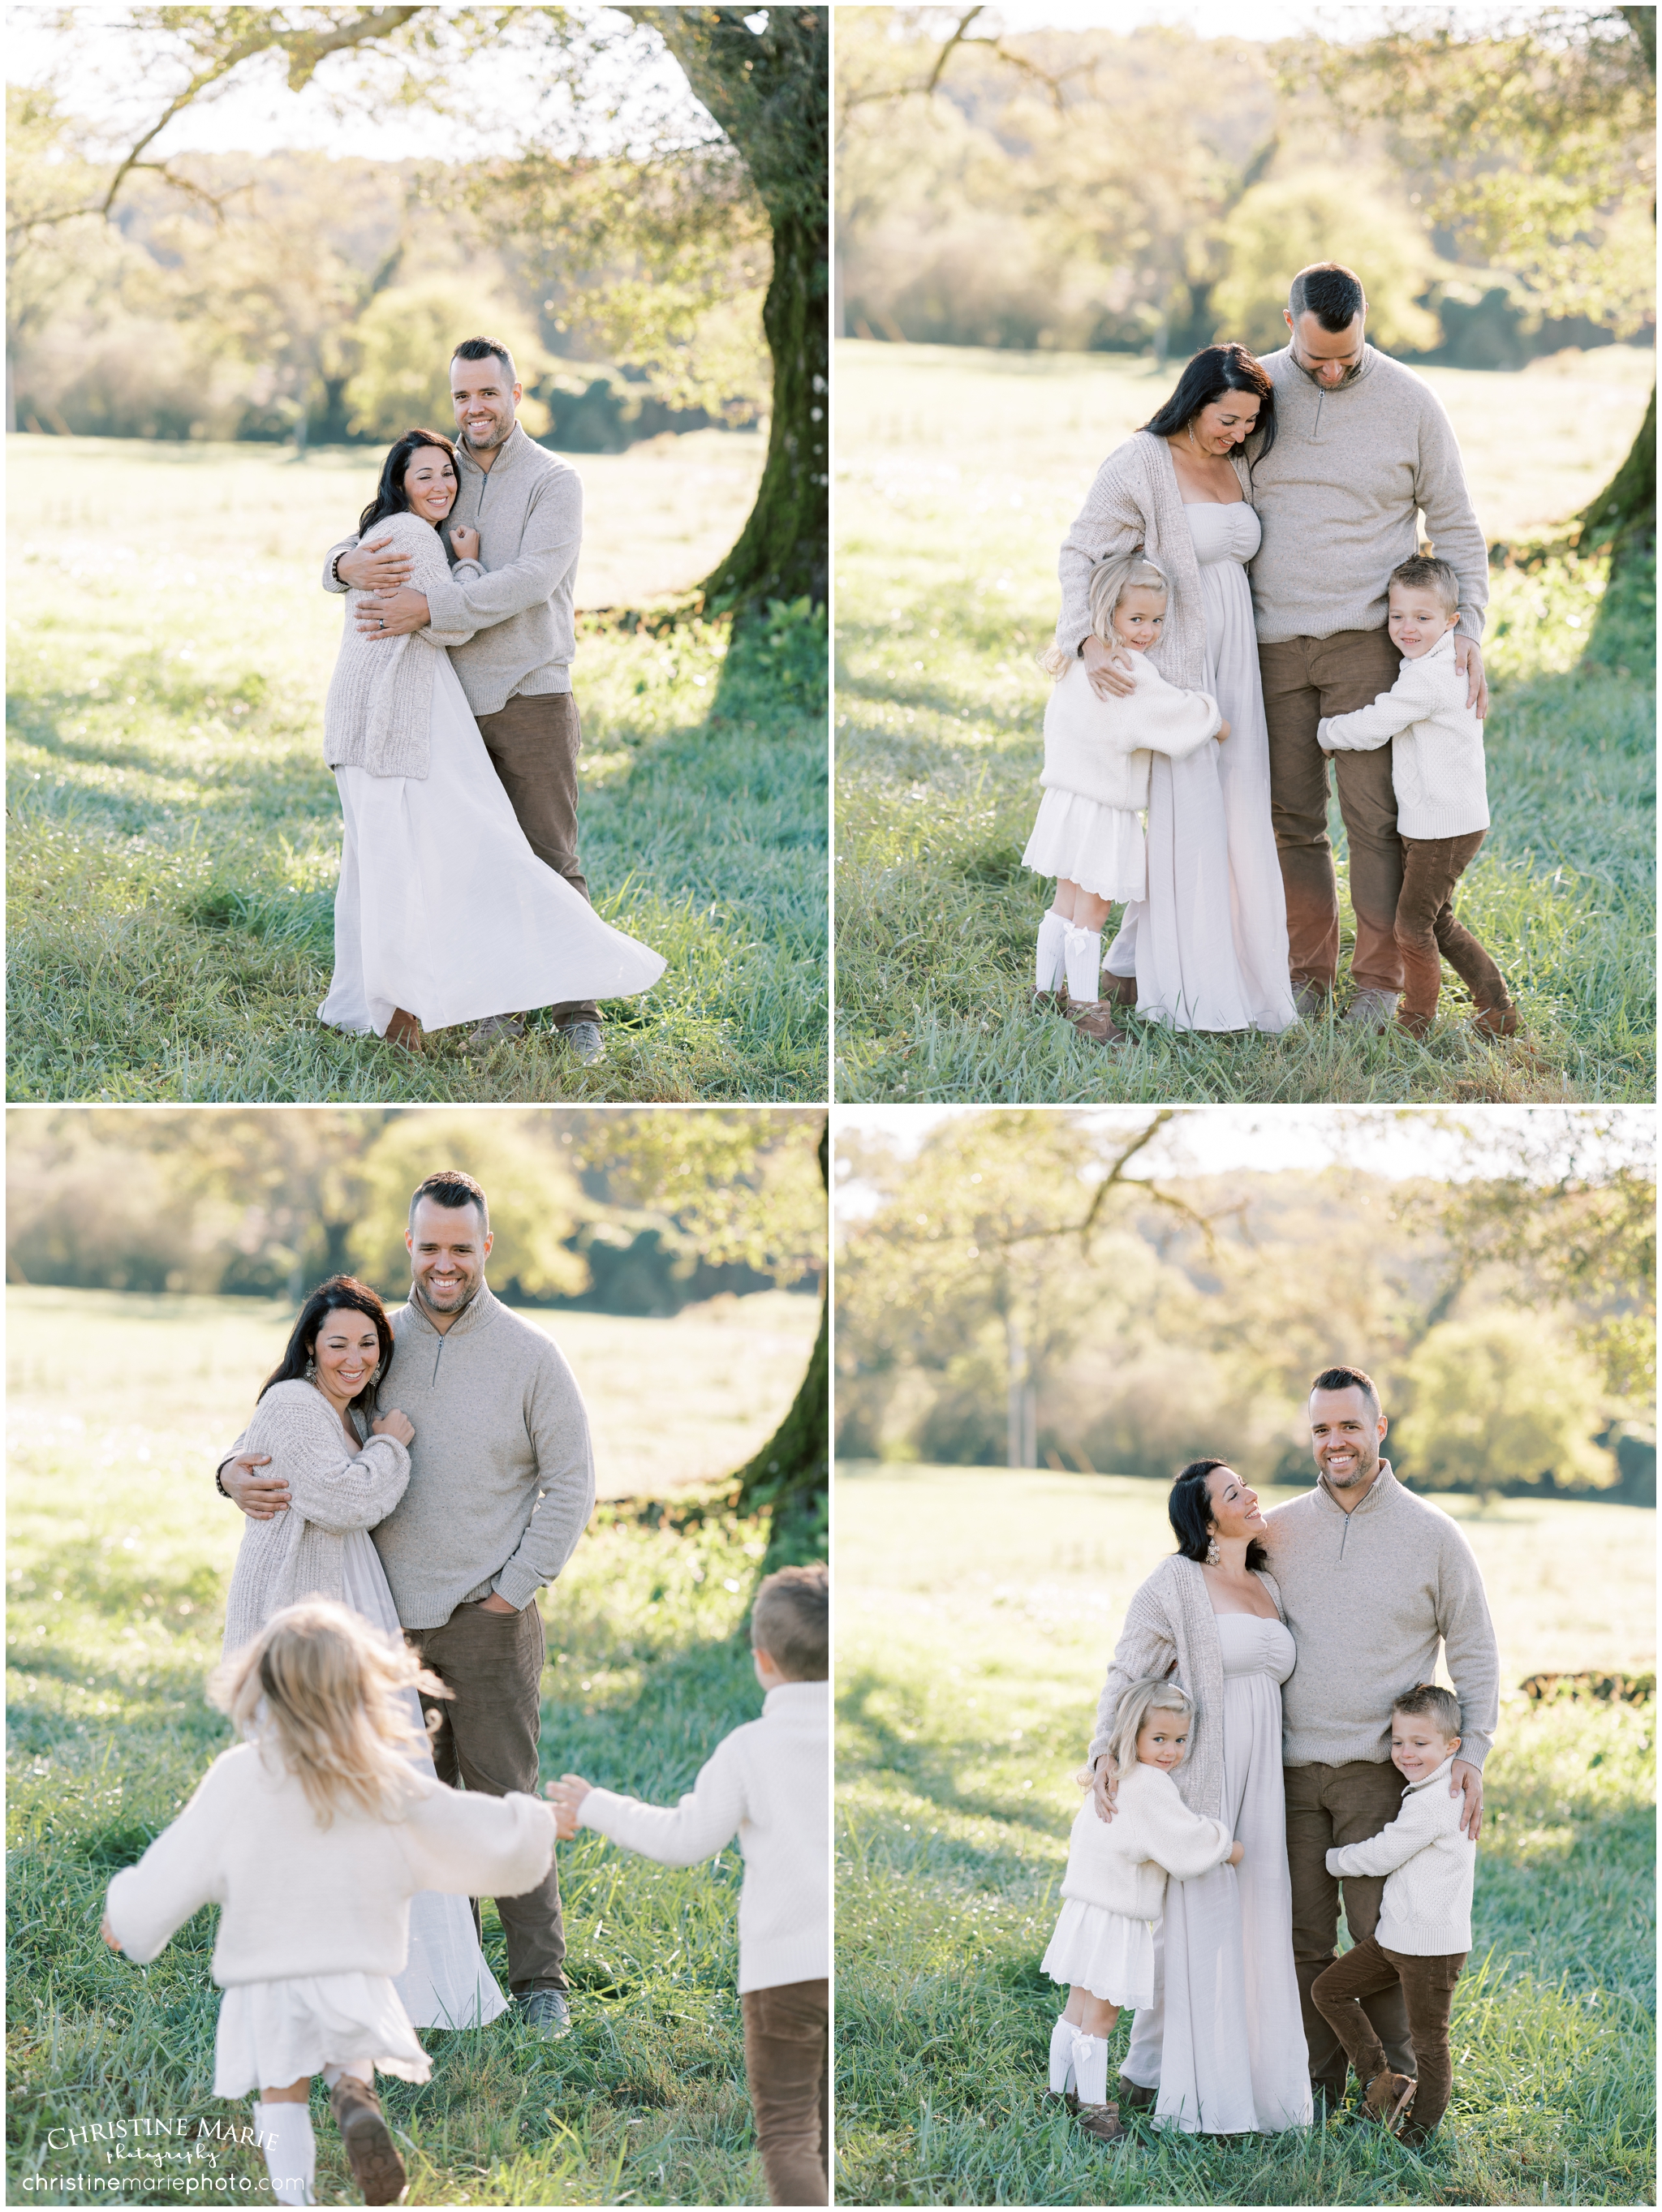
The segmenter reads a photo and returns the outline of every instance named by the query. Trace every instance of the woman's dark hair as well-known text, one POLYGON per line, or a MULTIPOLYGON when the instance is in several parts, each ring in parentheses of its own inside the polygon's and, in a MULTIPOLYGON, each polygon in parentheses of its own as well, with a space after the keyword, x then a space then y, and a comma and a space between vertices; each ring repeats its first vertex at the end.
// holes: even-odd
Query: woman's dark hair
MULTIPOLYGON (((1231 1464, 1217 1458, 1204 1458, 1186 1465, 1177 1477, 1168 1500, 1168 1515, 1180 1555, 1203 1565, 1211 1540, 1211 1514, 1207 1483, 1211 1473, 1231 1464)), ((1262 1544, 1255 1539, 1249 1540, 1245 1563, 1250 1571, 1267 1567, 1269 1555, 1262 1544)))
POLYGON ((376 1408, 378 1379, 386 1373, 395 1346, 385 1307, 377 1294, 364 1284, 345 1274, 328 1279, 310 1295, 296 1322, 280 1363, 260 1389, 260 1399, 277 1383, 289 1380, 307 1380, 307 1365, 313 1358, 316 1338, 328 1314, 336 1310, 356 1310, 374 1321, 379 1345, 377 1372, 350 1402, 352 1407, 370 1415, 376 1408))
POLYGON ((1240 344, 1233 342, 1203 348, 1186 365, 1171 397, 1141 428, 1161 436, 1171 437, 1184 431, 1202 409, 1229 391, 1256 394, 1262 403, 1250 441, 1256 441, 1252 459, 1263 459, 1275 443, 1275 428, 1273 382, 1259 361, 1240 344))
MULTIPOLYGON (((407 429, 391 447, 384 461, 375 495, 361 514, 357 530, 361 538, 377 523, 393 514, 411 511, 404 482, 411 455, 423 447, 435 447, 448 455, 460 489, 460 469, 454 446, 447 438, 423 428, 407 429)), ((448 517, 439 531, 448 557, 454 558, 447 533, 448 517)))

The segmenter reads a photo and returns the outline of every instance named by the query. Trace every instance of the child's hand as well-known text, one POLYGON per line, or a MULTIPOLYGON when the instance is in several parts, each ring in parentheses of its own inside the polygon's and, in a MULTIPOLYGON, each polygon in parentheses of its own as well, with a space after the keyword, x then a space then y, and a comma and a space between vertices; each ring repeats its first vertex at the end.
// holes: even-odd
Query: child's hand
POLYGON ((1233 1867, 1238 1867, 1242 1863, 1244 1857, 1244 1846, 1238 1839, 1233 1846, 1226 1863, 1233 1867))
POLYGON ((545 1787, 545 1794, 554 1808, 557 1837, 565 1841, 575 1838, 578 1829, 578 1814, 581 1805, 592 1788, 581 1777, 568 1774, 557 1781, 551 1781, 545 1787))
POLYGON ((1225 742, 1230 735, 1230 725, 1227 720, 1222 720, 1215 734, 1216 741, 1220 743, 1225 742))
POLYGON ((113 1929, 107 1911, 106 1911, 100 1921, 100 1934, 102 1939, 112 1950, 119 1954, 122 1947, 113 1929))

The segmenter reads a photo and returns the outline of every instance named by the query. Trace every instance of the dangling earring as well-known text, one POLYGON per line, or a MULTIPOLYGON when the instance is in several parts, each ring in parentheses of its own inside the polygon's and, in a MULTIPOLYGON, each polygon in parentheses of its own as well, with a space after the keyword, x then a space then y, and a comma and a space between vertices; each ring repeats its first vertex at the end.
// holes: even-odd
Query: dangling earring
POLYGON ((314 1358, 308 1356, 307 1362, 305 1372, 306 1378, 309 1381, 315 1377, 316 1371, 316 1364, 314 1358))
POLYGON ((1221 1566, 1221 1559, 1214 1534, 1209 1539, 1205 1563, 1209 1566, 1215 1568, 1221 1566))
POLYGON ((1201 454, 1201 450, 1196 439, 1191 421, 1186 427, 1186 433, 1192 447, 1197 454, 1201 454))

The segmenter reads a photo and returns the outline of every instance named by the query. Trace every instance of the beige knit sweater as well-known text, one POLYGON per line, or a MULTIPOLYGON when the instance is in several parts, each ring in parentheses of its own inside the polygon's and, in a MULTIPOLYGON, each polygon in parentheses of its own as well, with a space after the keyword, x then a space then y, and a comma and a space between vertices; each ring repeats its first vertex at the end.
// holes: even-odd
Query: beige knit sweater
POLYGON ((289 1509, 266 1520, 246 1519, 228 1592, 224 1649, 229 1654, 250 1640, 276 1610, 306 1595, 342 1598, 342 1543, 346 1532, 372 1528, 396 1507, 410 1480, 411 1459, 405 1447, 389 1436, 372 1436, 356 1455, 350 1451, 337 1414, 320 1392, 307 1381, 280 1382, 265 1393, 229 1455, 266 1452, 272 1463, 260 1474, 288 1481, 291 1490, 289 1509))
MULTIPOLYGON (((1187 1757, 1176 1771, 1175 1787, 1189 1808, 1215 1819, 1221 1815, 1223 1786, 1222 1715, 1224 1686, 1221 1646, 1201 1565, 1180 1555, 1166 1559, 1133 1595, 1102 1692, 1088 1755, 1092 1763, 1108 1746, 1118 1700, 1131 1683, 1140 1679, 1174 1677, 1196 1702, 1196 1711, 1187 1757)), ((1258 1577, 1281 1610, 1281 1595, 1272 1577, 1260 1571, 1258 1577)))
POLYGON ((1138 1760, 1118 1778, 1113 1821, 1101 1820, 1089 1795, 1073 1823, 1062 1895, 1134 1919, 1153 1922, 1161 1916, 1167 1877, 1182 1881, 1197 1878, 1226 1862, 1234 1844, 1230 1830, 1221 1820, 1193 1812, 1184 1802, 1174 1776, 1138 1760))
POLYGON ((1462 1792, 1450 1793, 1452 1754, 1429 1776, 1405 1790, 1400 1812, 1382 1831, 1361 1842, 1326 1851, 1326 1869, 1336 1876, 1386 1876, 1375 1939, 1386 1950, 1417 1956, 1445 1956, 1470 1950, 1476 1843, 1460 1832, 1465 1802, 1462 1792))
MULTIPOLYGON (((325 705, 324 754, 328 766, 356 765, 376 775, 427 777, 432 690, 437 654, 448 646, 464 644, 473 632, 460 628, 441 631, 430 628, 385 641, 358 630, 354 617, 368 594, 355 590, 348 592, 343 640, 325 705)), ((432 596, 451 574, 442 541, 435 527, 408 511, 388 518, 374 528, 413 561, 408 587, 432 596)), ((470 576, 483 574, 475 562, 458 563, 470 576)))
POLYGON ((141 1965, 155 1959, 178 1929, 205 1904, 222 1906, 211 1972, 220 1987, 350 1972, 393 1978, 407 1964, 410 1897, 422 1892, 496 1897, 521 1895, 540 1882, 552 1859, 555 1835, 551 1808, 527 1795, 453 1790, 432 1778, 412 1777, 413 1796, 401 1820, 389 1820, 338 1808, 327 1828, 320 1826, 298 1779, 255 1744, 242 1744, 216 1759, 181 1813, 134 1864, 115 1874, 107 1893, 110 1923, 124 1952, 141 1965))
POLYGON ((1476 1560, 1457 1524, 1446 1514, 1403 1488, 1384 1461, 1366 1497, 1348 1516, 1320 1480, 1307 1493, 1271 1510, 1264 1540, 1299 1653, 1294 1673, 1282 1687, 1285 1760, 1290 1765, 1388 1760, 1391 1699, 1417 1684, 1433 1680, 1440 1648, 1445 1653, 1462 1714, 1460 1759, 1482 1768, 1498 1723, 1498 1649, 1476 1560))
POLYGON ((1467 836, 1488 828, 1482 724, 1468 702, 1468 681, 1455 665, 1452 630, 1419 658, 1403 657, 1396 684, 1367 706, 1318 721, 1318 741, 1324 750, 1373 750, 1391 744, 1391 776, 1399 836, 1418 841, 1467 836))
POLYGON ((1055 684, 1045 710, 1043 787, 1072 792, 1117 810, 1136 812, 1148 805, 1151 754, 1157 750, 1175 759, 1184 757, 1214 738, 1223 720, 1215 701, 1205 691, 1180 690, 1164 679, 1146 652, 1127 653, 1137 689, 1129 697, 1099 699, 1091 687, 1088 671, 1076 659, 1055 684))
MULTIPOLYGON (((1088 595, 1091 572, 1103 558, 1141 546, 1166 576, 1170 587, 1164 634, 1148 656, 1171 684, 1190 690, 1203 686, 1206 672, 1206 628, 1199 568, 1169 446, 1164 438, 1140 430, 1105 459, 1063 543, 1057 563, 1062 598, 1055 641, 1073 657, 1093 630, 1088 595)), ((1231 460, 1245 496, 1249 483, 1245 463, 1237 454, 1231 460)))

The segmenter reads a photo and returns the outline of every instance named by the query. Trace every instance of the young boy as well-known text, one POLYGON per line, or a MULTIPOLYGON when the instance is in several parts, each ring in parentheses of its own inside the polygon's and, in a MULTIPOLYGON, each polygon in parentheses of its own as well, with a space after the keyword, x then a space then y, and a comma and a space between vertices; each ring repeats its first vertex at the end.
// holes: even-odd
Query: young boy
POLYGON ((1476 1844, 1460 1832, 1464 1799, 1448 1789, 1452 1761, 1460 1747, 1459 1706, 1451 1691, 1423 1683, 1394 1702, 1391 1717, 1391 1759, 1408 1783, 1399 1814, 1383 1831, 1362 1842, 1327 1850, 1326 1869, 1336 1876, 1387 1876, 1376 1933, 1341 1956, 1313 1984, 1312 2001, 1342 2043, 1365 2091, 1365 2108, 1417 2148, 1434 2134, 1452 2095, 1449 2021, 1453 1990, 1470 1948, 1476 1844), (1383 2048, 1359 2001, 1399 1982, 1406 2001, 1418 2081, 1390 2071, 1383 2048))
POLYGON ((1488 825, 1482 723, 1467 702, 1467 680, 1455 666, 1452 635, 1458 616, 1458 582, 1454 569, 1444 560, 1415 556, 1392 570, 1388 586, 1388 634, 1403 657, 1397 684, 1367 707, 1319 720, 1317 735, 1324 751, 1376 749, 1393 740, 1392 778, 1403 858, 1403 880, 1396 910, 1394 937, 1403 958, 1405 988, 1396 1018, 1411 1034, 1422 1037, 1431 1028, 1438 1003, 1443 957, 1466 983, 1476 1004, 1473 1027, 1494 1036, 1515 1034, 1519 1020, 1499 969, 1473 935, 1453 917, 1454 887, 1478 850, 1488 825))
POLYGON ((776 2205, 826 2205, 830 2144, 828 2106, 830 1904, 828 1585, 826 1568, 815 1565, 782 1569, 762 1581, 752 1610, 751 1633, 755 1673, 766 1693, 761 1718, 736 1729, 721 1741, 675 1810, 654 1808, 569 1775, 546 1786, 563 1839, 588 1826, 662 1863, 689 1866, 723 1849, 737 1834, 746 1865, 739 1910, 740 1991, 751 2098, 770 2201, 776 2205))

